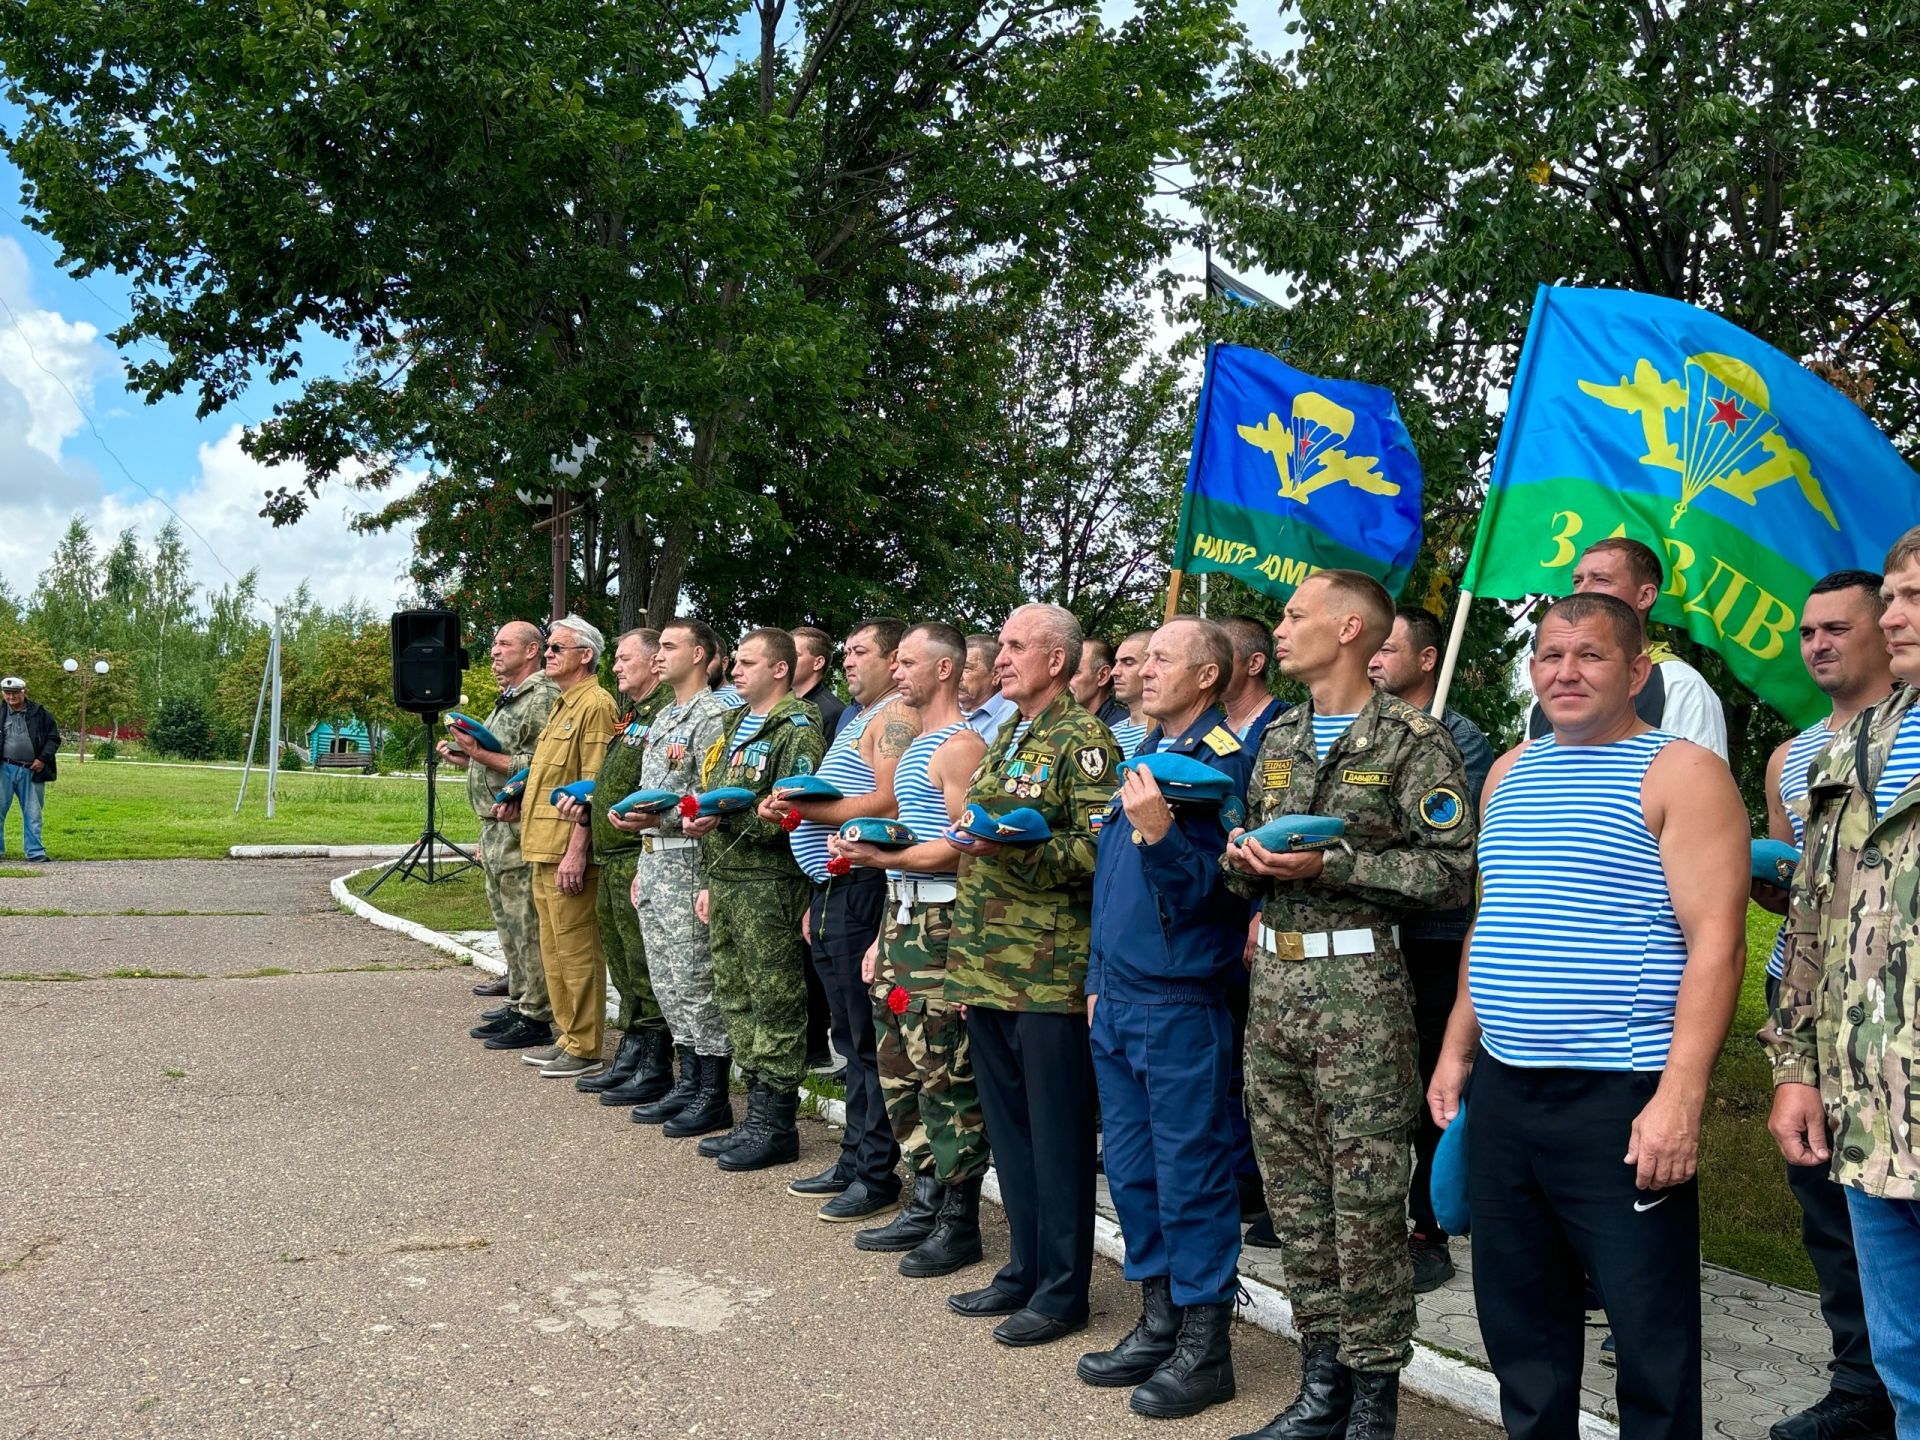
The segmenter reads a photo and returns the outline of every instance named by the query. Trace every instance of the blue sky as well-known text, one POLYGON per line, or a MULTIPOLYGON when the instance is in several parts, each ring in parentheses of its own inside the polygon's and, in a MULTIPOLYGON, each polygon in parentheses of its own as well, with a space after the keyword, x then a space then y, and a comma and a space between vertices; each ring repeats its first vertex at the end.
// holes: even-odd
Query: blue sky
MULTIPOLYGON (((378 502, 344 484, 330 485, 301 522, 277 530, 257 514, 265 492, 298 477, 276 474, 242 453, 241 430, 272 411, 273 388, 258 383, 232 407, 200 420, 192 393, 146 405, 123 385, 127 360, 106 338, 127 316, 127 286, 115 275, 102 273, 79 282, 57 267, 51 241, 22 224, 19 173, 0 156, 0 389, 0 578, 16 596, 29 597, 71 515, 82 514, 105 544, 130 525, 148 542, 175 510, 189 527, 196 583, 215 590, 235 573, 258 568, 264 600, 278 601, 305 580, 323 604, 362 600, 379 611, 406 602, 410 534, 358 535, 349 530, 350 518, 378 502)), ((1240 16, 1256 43, 1268 49, 1281 43, 1279 9, 1240 1, 1240 16)), ((302 346, 311 371, 345 363, 345 348, 323 341, 302 346)), ((1174 269, 1199 281, 1199 251, 1183 249, 1169 258, 1174 269)), ((1130 8, 1130 0, 1106 5, 1110 19, 1130 8)), ((0 105, 0 123, 11 125, 16 114, 0 105)))

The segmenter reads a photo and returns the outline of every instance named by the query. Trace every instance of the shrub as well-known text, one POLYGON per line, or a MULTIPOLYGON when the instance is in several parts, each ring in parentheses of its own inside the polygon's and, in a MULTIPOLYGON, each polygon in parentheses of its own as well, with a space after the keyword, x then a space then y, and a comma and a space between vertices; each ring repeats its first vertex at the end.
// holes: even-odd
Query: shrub
POLYGON ((306 758, 300 750, 290 747, 283 750, 280 762, 280 770, 285 771, 298 771, 305 768, 306 758))
POLYGON ((111 760, 117 757, 119 750, 118 744, 113 740, 107 739, 96 742, 92 747, 90 753, 92 758, 100 760, 111 760))
POLYGON ((147 736, 148 746, 157 753, 193 760, 211 759, 214 749, 211 722, 205 705, 198 697, 176 694, 163 699, 147 736))

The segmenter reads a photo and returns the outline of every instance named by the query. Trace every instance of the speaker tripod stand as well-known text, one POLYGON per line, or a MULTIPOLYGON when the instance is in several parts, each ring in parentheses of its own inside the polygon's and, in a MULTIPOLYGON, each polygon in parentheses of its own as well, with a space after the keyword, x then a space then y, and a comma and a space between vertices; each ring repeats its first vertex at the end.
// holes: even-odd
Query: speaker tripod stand
POLYGON ((422 834, 412 847, 387 868, 365 893, 369 897, 397 872, 404 878, 420 879, 429 884, 448 880, 478 863, 476 857, 438 831, 436 823, 436 782, 439 758, 434 738, 439 717, 437 711, 422 716, 426 731, 426 817, 422 834), (461 863, 438 859, 435 852, 444 849, 459 857, 461 863))

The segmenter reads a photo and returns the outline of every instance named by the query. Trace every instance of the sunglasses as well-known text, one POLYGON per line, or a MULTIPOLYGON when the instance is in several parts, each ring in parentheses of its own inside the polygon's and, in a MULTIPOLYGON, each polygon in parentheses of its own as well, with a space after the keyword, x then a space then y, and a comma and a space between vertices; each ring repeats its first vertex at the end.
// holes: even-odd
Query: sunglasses
POLYGON ((557 653, 569 650, 584 650, 592 648, 584 645, 565 645, 549 642, 543 648, 546 653, 557 653))

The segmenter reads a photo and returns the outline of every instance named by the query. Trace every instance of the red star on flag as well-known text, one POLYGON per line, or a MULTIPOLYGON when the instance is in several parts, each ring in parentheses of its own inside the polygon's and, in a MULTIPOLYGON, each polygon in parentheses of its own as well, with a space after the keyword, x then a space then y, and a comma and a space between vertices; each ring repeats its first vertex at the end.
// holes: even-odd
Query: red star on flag
POLYGON ((1713 411, 1708 423, 1722 423, 1726 425, 1730 435, 1737 431, 1739 424, 1751 418, 1741 411, 1736 401, 1725 398, 1710 400, 1713 411))

